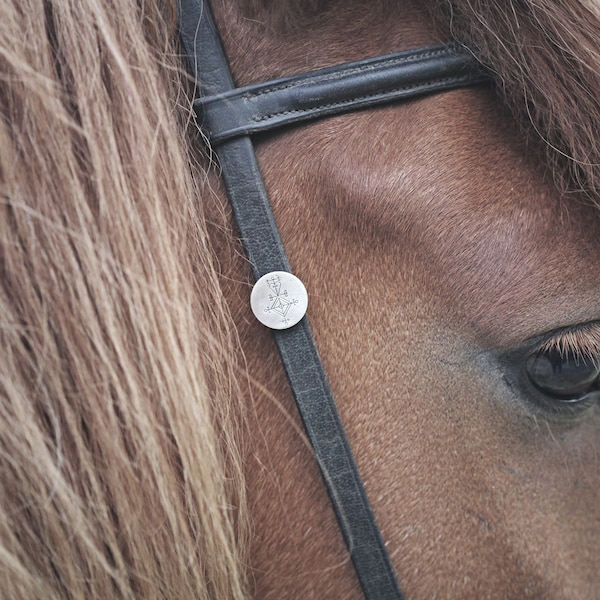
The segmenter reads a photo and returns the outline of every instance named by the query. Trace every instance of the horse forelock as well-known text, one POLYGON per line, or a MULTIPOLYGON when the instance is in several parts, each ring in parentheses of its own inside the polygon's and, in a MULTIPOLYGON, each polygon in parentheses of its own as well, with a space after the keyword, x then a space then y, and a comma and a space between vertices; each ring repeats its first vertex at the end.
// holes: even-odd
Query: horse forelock
POLYGON ((495 74, 499 91, 521 124, 523 132, 528 135, 535 133, 542 139, 556 182, 563 191, 582 192, 597 205, 600 201, 600 150, 596 126, 600 116, 600 55, 597 44, 600 34, 600 23, 597 4, 583 1, 475 2, 458 0, 451 2, 438 2, 436 8, 438 18, 449 24, 454 36, 469 47, 495 74))

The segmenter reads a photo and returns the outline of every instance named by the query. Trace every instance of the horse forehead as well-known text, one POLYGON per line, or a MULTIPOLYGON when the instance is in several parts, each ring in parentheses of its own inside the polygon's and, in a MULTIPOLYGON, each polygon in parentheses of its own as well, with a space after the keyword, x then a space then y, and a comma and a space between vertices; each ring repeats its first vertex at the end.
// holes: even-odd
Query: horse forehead
POLYGON ((600 227, 597 212, 576 201, 562 200, 529 150, 519 140, 519 133, 487 93, 468 90, 365 114, 347 116, 316 129, 311 143, 304 143, 308 161, 299 161, 315 175, 314 182, 323 189, 319 196, 320 209, 333 211, 337 222, 369 224, 369 230, 389 241, 383 247, 397 256, 399 273, 405 261, 418 262, 420 283, 442 298, 444 306, 468 315, 478 333, 496 343, 506 343, 564 324, 597 318, 596 309, 600 227))

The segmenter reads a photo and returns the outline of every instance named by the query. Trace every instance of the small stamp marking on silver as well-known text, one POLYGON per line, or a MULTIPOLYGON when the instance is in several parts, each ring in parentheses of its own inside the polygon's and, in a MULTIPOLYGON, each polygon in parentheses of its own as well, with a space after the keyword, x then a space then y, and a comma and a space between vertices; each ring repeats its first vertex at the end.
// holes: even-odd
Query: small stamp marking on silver
POLYGON ((306 289, 301 280, 290 273, 282 271, 275 271, 262 276, 253 287, 250 300, 252 310, 256 318, 263 324, 272 329, 288 329, 300 321, 306 312, 308 304, 308 297, 306 289))

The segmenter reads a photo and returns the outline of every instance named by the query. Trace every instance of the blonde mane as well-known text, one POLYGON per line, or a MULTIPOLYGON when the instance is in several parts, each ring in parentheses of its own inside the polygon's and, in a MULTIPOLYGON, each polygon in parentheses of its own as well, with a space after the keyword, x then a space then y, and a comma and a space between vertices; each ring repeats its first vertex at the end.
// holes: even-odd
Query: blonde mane
POLYGON ((235 440, 238 395, 231 370, 234 364, 232 336, 208 242, 202 210, 203 174, 187 154, 184 125, 190 100, 183 97, 175 46, 175 15, 156 3, 82 2, 4 2, 0 24, 1 120, 0 315, 0 446, 1 509, 0 518, 0 586, 3 598, 244 598, 243 546, 244 535, 243 489, 235 440))

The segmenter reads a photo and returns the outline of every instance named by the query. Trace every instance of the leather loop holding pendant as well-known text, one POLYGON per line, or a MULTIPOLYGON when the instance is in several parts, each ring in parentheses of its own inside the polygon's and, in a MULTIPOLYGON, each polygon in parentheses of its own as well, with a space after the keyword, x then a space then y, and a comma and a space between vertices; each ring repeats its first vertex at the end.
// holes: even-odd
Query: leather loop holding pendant
MULTIPOLYGON (((472 57, 453 46, 436 46, 343 65, 240 89, 235 88, 220 39, 207 2, 200 0, 179 0, 181 39, 197 84, 199 97, 194 104, 209 140, 214 144, 233 211, 256 281, 267 274, 289 274, 290 268, 273 215, 249 135, 306 120, 483 82, 489 77, 476 67, 472 57)), ((330 390, 306 317, 286 329, 274 329, 274 335, 287 376, 363 591, 367 600, 402 600, 403 596, 369 502, 330 390)))
MULTIPOLYGON (((394 571, 370 505, 323 369, 308 322, 305 316, 300 322, 288 329, 273 332, 288 379, 348 549, 366 598, 370 600, 400 600, 402 596, 394 571)), ((289 264, 278 232, 250 138, 244 136, 225 141, 216 148, 226 187, 238 227, 256 279, 272 271, 290 272, 289 264)), ((225 93, 235 88, 220 39, 207 3, 199 0, 180 0, 181 38, 202 97, 209 90, 214 93, 225 93)))

